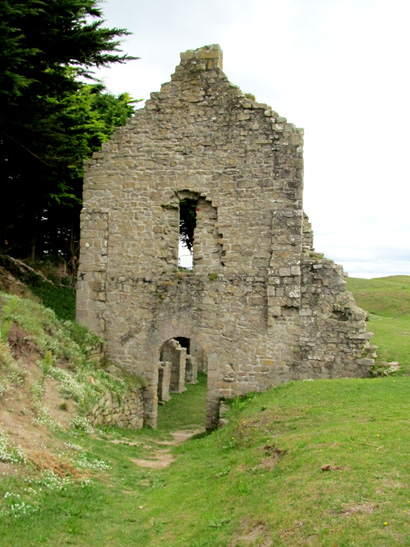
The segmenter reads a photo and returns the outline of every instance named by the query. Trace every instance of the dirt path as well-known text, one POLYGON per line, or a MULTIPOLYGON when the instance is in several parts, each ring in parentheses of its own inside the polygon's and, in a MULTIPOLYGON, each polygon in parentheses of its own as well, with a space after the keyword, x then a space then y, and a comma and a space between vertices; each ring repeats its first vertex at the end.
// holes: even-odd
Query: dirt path
MULTIPOLYGON (((174 456, 170 452, 170 448, 166 449, 161 449, 154 452, 153 457, 154 459, 149 460, 141 459, 135 459, 131 458, 132 462, 141 467, 155 469, 163 469, 169 466, 175 460, 174 456)), ((197 434, 202 432, 202 430, 182 430, 171 433, 173 440, 169 441, 161 441, 157 443, 159 445, 172 447, 182 443, 197 434)))

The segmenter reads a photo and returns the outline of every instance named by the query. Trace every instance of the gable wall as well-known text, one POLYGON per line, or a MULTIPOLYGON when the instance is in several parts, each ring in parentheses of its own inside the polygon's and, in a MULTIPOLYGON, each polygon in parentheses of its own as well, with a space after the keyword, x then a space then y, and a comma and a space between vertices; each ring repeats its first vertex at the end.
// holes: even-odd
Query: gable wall
POLYGON ((127 368, 143 375, 152 387, 152 404, 147 413, 147 422, 155 425, 159 349, 166 340, 175 337, 191 338, 206 352, 208 360, 208 425, 214 424, 219 398, 265 389, 291 379, 365 374, 370 363, 359 365, 356 360, 363 357, 363 341, 354 339, 365 332, 363 317, 345 292, 341 271, 329 263, 311 256, 311 234, 302 210, 303 180, 303 133, 269 108, 243 96, 240 90, 231 84, 221 70, 222 53, 217 45, 181 54, 181 62, 170 82, 164 85, 125 127, 117 129, 109 143, 87 163, 84 185, 84 209, 82 215, 81 262, 78 289, 78 320, 105 336, 108 354, 127 368), (194 253, 198 258, 192 272, 178 272, 179 199, 188 193, 199 197, 198 223, 194 253), (207 237, 215 247, 215 254, 203 254, 207 237), (346 306, 355 310, 347 322, 340 319, 346 306), (342 312, 333 313, 334 306, 342 308, 342 312), (208 214, 208 224, 200 219, 208 214))

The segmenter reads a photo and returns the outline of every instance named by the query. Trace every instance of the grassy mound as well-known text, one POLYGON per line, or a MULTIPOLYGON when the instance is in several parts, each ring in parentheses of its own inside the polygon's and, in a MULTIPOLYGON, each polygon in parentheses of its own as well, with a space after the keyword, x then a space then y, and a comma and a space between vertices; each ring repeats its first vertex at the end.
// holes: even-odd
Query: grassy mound
MULTIPOLYGON (((62 463, 58 455, 63 453, 57 434, 70 429, 77 433, 91 432, 92 428, 87 418, 90 408, 108 392, 116 393, 119 399, 129 390, 132 381, 119 373, 111 375, 93 358, 101 350, 102 339, 75 323, 58 319, 55 313, 34 301, 0 292, 0 472, 10 473, 14 464, 28 465, 32 470, 57 472, 63 475, 67 472, 74 476, 74 467, 68 462, 62 463)), ((141 382, 137 377, 132 377, 134 384, 141 382)))
POLYGON ((410 276, 392 276, 390 277, 373 279, 369 280, 363 279, 349 278, 347 287, 353 294, 358 305, 369 312, 369 322, 368 329, 375 335, 371 342, 379 346, 376 370, 382 371, 386 369, 384 362, 398 361, 401 368, 399 374, 410 374, 410 276))

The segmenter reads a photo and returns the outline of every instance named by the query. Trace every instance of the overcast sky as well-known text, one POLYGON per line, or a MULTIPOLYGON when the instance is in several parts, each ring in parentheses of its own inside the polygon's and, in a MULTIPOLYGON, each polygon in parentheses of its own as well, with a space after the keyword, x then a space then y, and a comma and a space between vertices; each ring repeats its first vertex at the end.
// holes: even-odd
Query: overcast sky
POLYGON ((374 277, 402 274, 410 275, 410 178, 408 164, 410 137, 410 85, 409 68, 410 38, 410 0, 238 0, 106 0, 101 3, 108 26, 126 28, 134 34, 123 41, 123 48, 128 54, 138 56, 139 60, 98 72, 110 91, 117 94, 127 90, 134 98, 147 99, 151 91, 158 91, 162 83, 167 82, 179 61, 180 52, 218 42, 224 53, 224 71, 230 81, 255 96, 257 101, 266 103, 290 122, 305 129, 305 163, 304 208, 312 223, 315 236, 315 249, 343 265, 346 272, 355 277, 374 277))

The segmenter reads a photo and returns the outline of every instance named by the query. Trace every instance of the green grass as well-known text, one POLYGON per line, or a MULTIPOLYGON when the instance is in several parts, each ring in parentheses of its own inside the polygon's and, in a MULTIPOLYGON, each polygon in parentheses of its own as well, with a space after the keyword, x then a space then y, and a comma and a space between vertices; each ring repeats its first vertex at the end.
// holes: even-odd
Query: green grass
POLYGON ((197 429, 201 428, 205 430, 206 424, 206 404, 207 378, 207 374, 198 374, 198 384, 188 386, 188 390, 181 394, 171 394, 171 400, 164 405, 158 407, 158 429, 164 431, 175 431, 176 425, 180 429, 190 428, 197 429))
POLYGON ((61 270, 62 262, 55 258, 51 258, 45 261, 40 261, 24 265, 25 263, 21 261, 16 261, 10 257, 0 254, 0 264, 17 279, 28 287, 32 293, 40 299, 43 305, 53 310, 59 319, 75 321, 75 280, 71 277, 58 275, 61 270))
POLYGON ((371 313, 379 316, 396 318, 402 316, 410 316, 410 276, 392 276, 390 277, 370 279, 348 278, 347 283, 348 290, 352 291, 358 304, 371 313))
MULTIPOLYGON (((90 458, 97 457, 112 466, 108 471, 90 471, 93 480, 89 485, 71 484, 62 491, 45 490, 35 496, 40 502, 36 512, 16 518, 0 517, 0 535, 4 545, 89 545, 194 546, 261 545, 268 538, 276 545, 365 546, 408 545, 410 541, 410 509, 408 455, 410 450, 408 420, 410 412, 410 377, 361 380, 338 380, 291 383, 257 396, 250 395, 233 403, 229 425, 209 435, 191 440, 173 449, 178 458, 168 469, 154 470, 137 467, 132 459, 152 456, 156 440, 163 439, 165 433, 145 430, 133 432, 109 431, 101 436, 81 437, 76 442, 87 448, 90 458), (116 439, 131 440, 138 445, 113 444, 108 441, 115 433, 116 439)), ((0 498, 4 500, 5 489, 23 493, 23 483, 13 475, 2 480, 0 498)), ((186 412, 190 412, 189 389, 186 412)))
POLYGON ((373 344, 379 346, 378 353, 378 361, 399 361, 401 368, 400 374, 410 374, 410 276, 394 276, 369 280, 363 279, 349 278, 347 288, 353 292, 357 304, 369 312, 369 319, 368 330, 374 333, 373 344))
POLYGON ((402 318, 395 319, 386 317, 382 317, 375 315, 370 315, 368 330, 374 333, 373 343, 379 346, 377 352, 378 360, 385 361, 398 361, 402 368, 401 373, 410 374, 410 319, 402 318))
POLYGON ((70 287, 49 283, 48 283, 40 278, 38 278, 28 284, 31 291, 40 298, 43 305, 53 310, 59 319, 75 321, 75 289, 70 287))

